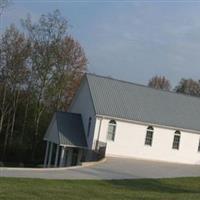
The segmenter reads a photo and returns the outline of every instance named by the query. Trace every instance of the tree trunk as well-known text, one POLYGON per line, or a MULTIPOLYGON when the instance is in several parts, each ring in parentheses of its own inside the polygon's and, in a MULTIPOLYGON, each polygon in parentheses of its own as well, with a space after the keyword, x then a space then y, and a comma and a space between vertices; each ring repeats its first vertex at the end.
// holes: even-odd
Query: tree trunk
MULTIPOLYGON (((62 93, 62 91, 60 89, 56 103, 56 111, 59 111, 60 109, 60 101, 62 93)), ((62 102, 61 101, 61 103, 62 103, 62 102)))
POLYGON ((5 117, 4 113, 1 114, 0 123, 0 134, 1 134, 3 126, 4 118, 5 117))
POLYGON ((33 141, 32 152, 32 161, 34 161, 36 148, 37 146, 37 144, 38 140, 37 142, 39 131, 39 125, 42 113, 43 113, 44 109, 45 108, 39 108, 36 110, 40 110, 36 113, 35 122, 35 129, 33 141))
POLYGON ((11 126, 10 139, 9 143, 10 147, 12 144, 14 129, 16 117, 16 113, 18 104, 19 94, 19 90, 17 90, 14 94, 13 109, 12 123, 11 126))
POLYGON ((4 142, 3 150, 2 155, 2 160, 3 162, 6 154, 8 141, 9 135, 9 130, 11 126, 10 121, 11 121, 9 117, 8 121, 5 135, 4 142))
POLYGON ((3 99, 2 102, 1 111, 0 126, 0 135, 2 133, 4 118, 5 118, 6 110, 5 105, 7 92, 6 85, 4 85, 3 99))
POLYGON ((26 126, 27 118, 28 114, 29 102, 29 98, 26 104, 24 116, 24 120, 22 128, 22 131, 19 144, 22 145, 23 144, 23 140, 26 126))

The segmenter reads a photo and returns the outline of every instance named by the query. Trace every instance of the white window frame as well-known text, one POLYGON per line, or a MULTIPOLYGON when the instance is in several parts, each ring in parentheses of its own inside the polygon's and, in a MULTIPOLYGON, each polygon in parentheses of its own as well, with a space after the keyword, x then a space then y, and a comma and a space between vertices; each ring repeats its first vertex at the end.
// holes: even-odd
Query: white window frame
POLYGON ((172 149, 175 150, 179 150, 180 148, 181 134, 181 132, 177 130, 176 130, 174 134, 173 142, 172 145, 172 149), (178 137, 178 139, 176 142, 176 138, 178 137))
POLYGON ((115 120, 110 120, 108 124, 107 135, 107 140, 110 141, 114 141, 115 140, 116 130, 117 124, 115 120), (110 132, 110 125, 113 129, 113 132, 110 132))
POLYGON ((200 139, 199 137, 198 149, 197 150, 199 154, 200 152, 200 139))
POLYGON ((148 126, 146 130, 145 145, 148 146, 152 146, 153 142, 153 138, 154 130, 153 126, 148 126))

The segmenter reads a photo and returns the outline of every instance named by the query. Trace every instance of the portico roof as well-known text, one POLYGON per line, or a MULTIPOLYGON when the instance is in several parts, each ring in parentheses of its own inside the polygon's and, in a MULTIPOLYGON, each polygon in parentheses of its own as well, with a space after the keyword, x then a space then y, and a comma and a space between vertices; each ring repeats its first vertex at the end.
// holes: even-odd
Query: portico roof
POLYGON ((87 144, 85 136, 84 129, 81 116, 80 114, 65 112, 56 112, 53 117, 51 122, 44 137, 44 140, 48 141, 64 146, 78 147, 85 148, 87 147, 87 144))

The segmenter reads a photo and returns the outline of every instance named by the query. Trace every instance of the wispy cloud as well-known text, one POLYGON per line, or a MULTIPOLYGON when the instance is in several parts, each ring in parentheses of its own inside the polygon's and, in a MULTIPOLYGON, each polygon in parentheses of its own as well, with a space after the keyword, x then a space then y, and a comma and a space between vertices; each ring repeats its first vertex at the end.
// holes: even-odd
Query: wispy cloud
POLYGON ((97 73, 114 76, 122 79, 126 79, 137 82, 146 83, 150 77, 156 74, 166 75, 174 84, 182 77, 186 77, 199 78, 200 70, 200 58, 199 54, 200 50, 200 14, 199 10, 200 2, 195 2, 191 3, 185 2, 164 2, 158 1, 146 2, 113 2, 91 3, 91 1, 87 1, 79 3, 71 1, 49 2, 45 1, 40 3, 32 2, 31 4, 25 3, 16 3, 12 5, 4 16, 4 27, 12 22, 19 23, 19 19, 25 17, 27 13, 31 13, 32 17, 37 20, 40 14, 48 12, 53 10, 59 8, 65 16, 69 19, 70 23, 73 27, 70 31, 80 42, 83 47, 84 47, 89 60, 89 67, 90 71, 97 73))
POLYGON ((175 83, 182 77, 188 77, 199 78, 200 68, 199 69, 200 61, 199 57, 200 47, 200 21, 199 23, 200 14, 198 8, 191 6, 189 7, 183 6, 175 8, 162 6, 156 6, 144 7, 141 5, 128 8, 113 8, 106 13, 104 12, 99 21, 94 25, 92 30, 94 43, 88 49, 91 62, 91 70, 105 73, 113 74, 118 77, 128 78, 130 80, 135 81, 146 82, 152 75, 160 73, 166 75, 175 83))

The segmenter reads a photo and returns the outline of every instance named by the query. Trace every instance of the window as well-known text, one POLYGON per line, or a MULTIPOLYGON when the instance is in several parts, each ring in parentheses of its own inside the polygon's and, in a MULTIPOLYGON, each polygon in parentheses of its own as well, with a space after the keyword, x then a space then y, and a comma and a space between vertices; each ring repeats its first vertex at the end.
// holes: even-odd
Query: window
POLYGON ((199 153, 200 151, 200 140, 199 138, 198 150, 199 153))
POLYGON ((107 138, 109 140, 114 141, 115 137, 116 127, 116 121, 115 120, 111 120, 109 123, 108 127, 108 131, 107 138))
POLYGON ((146 135, 145 144, 146 145, 152 146, 153 136, 153 132, 154 130, 152 126, 149 126, 147 129, 146 135))
POLYGON ((180 141, 181 134, 180 131, 176 131, 174 135, 174 138, 172 147, 173 149, 177 149, 178 150, 179 149, 180 141))
POLYGON ((87 136, 89 137, 91 125, 91 121, 92 119, 93 118, 89 117, 88 125, 87 136))

